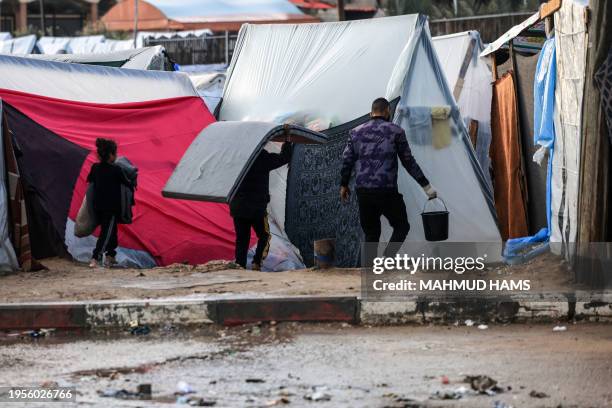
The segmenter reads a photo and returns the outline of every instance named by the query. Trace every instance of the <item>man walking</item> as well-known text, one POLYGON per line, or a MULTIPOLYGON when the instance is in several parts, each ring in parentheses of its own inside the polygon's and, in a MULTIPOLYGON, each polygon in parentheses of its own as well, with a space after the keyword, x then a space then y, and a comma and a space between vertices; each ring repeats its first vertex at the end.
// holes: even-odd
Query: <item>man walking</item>
POLYGON ((284 142, 280 153, 271 153, 265 150, 261 151, 244 178, 230 204, 230 213, 233 218, 236 236, 235 254, 236 262, 246 269, 247 257, 252 227, 255 232, 258 240, 251 270, 261 270, 261 265, 268 253, 271 238, 268 221, 267 206, 270 200, 269 187, 269 172, 290 162, 292 151, 292 146, 291 142, 284 142))
MULTIPOLYGON (((343 156, 343 164, 341 170, 341 181, 340 196, 343 201, 348 201, 350 194, 348 185, 353 168, 356 167, 356 191, 358 200, 361 226, 364 233, 366 243, 378 243, 381 232, 381 215, 387 219, 393 230, 390 242, 384 252, 384 256, 394 256, 401 247, 410 229, 404 200, 397 188, 398 157, 407 171, 420 185, 430 199, 435 198, 437 195, 412 155, 403 129, 390 121, 390 104, 385 98, 379 98, 373 101, 370 120, 351 131, 343 156)), ((372 255, 366 257, 366 264, 371 265, 372 255)))

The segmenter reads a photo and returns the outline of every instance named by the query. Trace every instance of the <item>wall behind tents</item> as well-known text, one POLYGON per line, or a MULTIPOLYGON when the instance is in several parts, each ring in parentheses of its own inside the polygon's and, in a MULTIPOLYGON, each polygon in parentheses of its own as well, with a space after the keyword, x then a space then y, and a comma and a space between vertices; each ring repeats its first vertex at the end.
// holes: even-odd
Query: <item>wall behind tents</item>
POLYGON ((492 42, 503 34, 512 27, 520 23, 528 17, 534 12, 520 13, 513 13, 465 17, 449 19, 433 20, 429 22, 430 31, 432 36, 437 36, 467 31, 474 30, 479 32, 484 43, 492 42))

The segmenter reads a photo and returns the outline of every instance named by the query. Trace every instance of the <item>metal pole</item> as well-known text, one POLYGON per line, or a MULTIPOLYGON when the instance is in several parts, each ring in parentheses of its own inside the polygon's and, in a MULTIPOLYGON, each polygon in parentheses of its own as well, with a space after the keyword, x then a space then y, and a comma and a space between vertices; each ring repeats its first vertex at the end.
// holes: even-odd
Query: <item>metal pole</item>
POLYGON ((225 64, 228 65, 229 65, 229 33, 226 29, 225 34, 225 64))
POLYGON ((453 2, 454 14, 456 17, 458 14, 458 0, 454 0, 453 2))
POLYGON ((134 0, 134 48, 137 48, 138 27, 138 0, 134 0))
POLYGON ((345 19, 345 15, 344 0, 337 0, 338 16, 338 20, 340 21, 344 21, 345 19))
POLYGON ((41 28, 43 35, 46 35, 45 23, 44 12, 44 0, 39 0, 40 14, 40 20, 41 28))

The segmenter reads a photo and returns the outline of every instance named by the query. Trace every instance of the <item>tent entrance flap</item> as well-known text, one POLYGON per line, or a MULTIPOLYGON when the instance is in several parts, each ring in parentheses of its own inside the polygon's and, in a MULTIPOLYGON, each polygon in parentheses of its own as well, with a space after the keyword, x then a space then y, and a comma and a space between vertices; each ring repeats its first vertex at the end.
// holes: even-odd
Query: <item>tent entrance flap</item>
POLYGON ((189 147, 178 164, 162 192, 163 197, 192 200, 229 203, 252 164, 266 144, 271 141, 281 142, 287 140, 302 144, 321 144, 327 141, 326 135, 295 125, 280 125, 268 122, 244 121, 226 121, 213 123, 204 129, 189 147))

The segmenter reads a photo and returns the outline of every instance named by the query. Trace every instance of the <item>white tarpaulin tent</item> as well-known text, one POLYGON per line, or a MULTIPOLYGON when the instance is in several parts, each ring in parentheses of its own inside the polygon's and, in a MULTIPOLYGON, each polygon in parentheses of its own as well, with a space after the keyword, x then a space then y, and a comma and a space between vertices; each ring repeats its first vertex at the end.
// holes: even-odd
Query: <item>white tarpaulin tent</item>
POLYGON ((55 54, 51 55, 39 54, 31 54, 22 56, 50 61, 73 63, 92 65, 100 65, 125 68, 130 69, 155 70, 161 71, 165 70, 166 60, 164 49, 161 45, 153 47, 148 47, 123 51, 118 51, 106 53, 80 54, 55 54))
POLYGON ((12 36, 10 32, 0 32, 0 41, 2 41, 7 40, 12 38, 12 36))
POLYGON ((489 171, 490 161, 489 152, 491 140, 491 126, 492 76, 491 71, 484 59, 479 56, 483 48, 480 36, 476 30, 449 35, 434 37, 433 44, 449 86, 453 93, 462 117, 467 125, 471 121, 478 121, 478 129, 475 150, 486 180, 492 188, 489 171))
POLYGON ((207 106, 211 112, 214 112, 223 95, 223 90, 226 79, 226 74, 223 72, 197 73, 193 73, 187 72, 199 95, 204 99, 207 106))
POLYGON ((0 54, 30 54, 33 50, 36 43, 36 35, 28 35, 26 36, 19 37, 11 39, 0 40, 0 54))
MULTIPOLYGON (((412 146, 413 153, 427 176, 445 200, 451 214, 449 241, 500 243, 491 193, 476 159, 460 115, 433 48, 426 19, 415 15, 404 16, 347 22, 295 25, 244 25, 241 29, 230 68, 219 113, 219 120, 260 121, 281 121, 297 117, 313 117, 334 127, 356 119, 368 112, 373 99, 384 95, 391 100, 401 97, 395 120, 411 134, 415 109, 423 112, 432 107, 451 106, 452 114, 449 122, 454 136, 450 145, 438 150, 429 143, 412 146)), ((400 188, 406 200, 412 229, 408 240, 424 241, 419 213, 427 197, 402 168, 400 172, 400 188)), ((287 196, 287 170, 280 169, 271 180, 271 215, 282 227, 286 227, 285 216, 290 211, 285 205, 293 197, 287 196)), ((334 197, 337 201, 337 174, 328 174, 334 197)), ((385 226, 382 238, 390 237, 390 228, 385 226)), ((495 259, 498 254, 488 254, 495 259)))
POLYGON ((77 54, 92 53, 94 50, 96 45, 105 41, 105 37, 102 35, 95 35, 93 36, 69 37, 49 37, 45 36, 40 38, 36 44, 41 54, 77 54))

